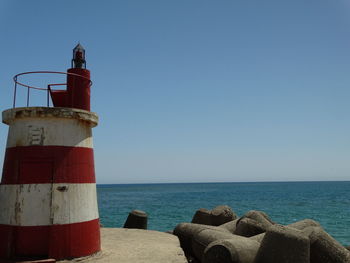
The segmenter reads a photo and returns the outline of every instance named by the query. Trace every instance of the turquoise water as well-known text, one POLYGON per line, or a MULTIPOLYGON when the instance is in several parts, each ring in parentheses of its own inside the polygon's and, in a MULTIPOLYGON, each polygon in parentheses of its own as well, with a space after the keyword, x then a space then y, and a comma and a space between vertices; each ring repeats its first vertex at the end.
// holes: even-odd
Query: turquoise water
POLYGON ((307 218, 316 220, 335 238, 344 245, 350 245, 350 181, 345 182, 292 182, 236 183, 153 184, 109 185, 98 185, 97 190, 101 223, 106 227, 122 227, 130 211, 134 209, 142 210, 148 213, 148 229, 163 231, 172 229, 180 222, 190 222, 195 211, 200 208, 210 209, 218 205, 225 204, 233 208, 237 215, 241 215, 250 210, 262 210, 269 214, 271 219, 281 224, 287 224, 307 218))

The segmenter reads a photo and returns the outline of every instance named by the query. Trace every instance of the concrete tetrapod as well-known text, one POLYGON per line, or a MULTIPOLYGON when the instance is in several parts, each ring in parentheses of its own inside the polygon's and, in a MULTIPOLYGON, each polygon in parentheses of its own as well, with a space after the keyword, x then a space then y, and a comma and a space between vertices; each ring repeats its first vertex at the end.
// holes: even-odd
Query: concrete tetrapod
POLYGON ((194 215, 192 220, 191 223, 201 224, 208 225, 212 225, 212 219, 211 221, 212 214, 211 216, 211 211, 208 210, 204 208, 200 208, 202 209, 197 210, 194 215))
MULTIPOLYGON (((175 228, 173 232, 173 234, 177 236, 179 238, 181 246, 184 251, 186 255, 193 255, 192 244, 192 240, 195 235, 199 232, 206 229, 218 229, 218 227, 199 224, 189 223, 179 223, 175 228)), ((230 233, 224 229, 219 229, 219 231, 223 231, 228 233, 229 235, 230 233)))
POLYGON ((238 223, 239 219, 235 219, 235 220, 228 222, 217 227, 222 228, 227 230, 231 233, 234 234, 235 231, 237 226, 237 221, 238 223))
MULTIPOLYGON (((313 226, 320 226, 320 224, 318 222, 311 219, 303 219, 305 220, 298 221, 294 223, 287 225, 287 227, 291 227, 300 230, 302 230, 308 227, 313 226)), ((250 239, 257 241, 260 243, 261 243, 265 235, 265 233, 261 233, 263 234, 260 234, 250 237, 250 239)))
POLYGON ((241 218, 237 223, 236 228, 234 232, 234 234, 246 237, 250 237, 253 236, 266 232, 267 228, 262 224, 261 223, 250 218, 241 218))
POLYGON ((130 212, 126 221, 124 225, 124 228, 144 229, 147 229, 147 214, 143 211, 138 210, 134 210, 130 212))
POLYGON ((202 263, 253 263, 258 250, 260 245, 260 243, 245 237, 234 235, 234 237, 230 239, 220 240, 215 241, 209 244, 205 250, 202 259, 202 263))
POLYGON ((204 251, 208 245, 214 241, 218 240, 229 239, 233 237, 233 234, 232 234, 227 231, 223 229, 218 228, 216 229, 205 229, 195 234, 192 240, 192 250, 195 257, 199 260, 201 260, 204 253, 204 251))
POLYGON ((320 227, 316 227, 307 227, 302 231, 309 236, 310 242, 310 263, 350 263, 350 252, 320 227))
POLYGON ((236 219, 237 217, 237 216, 234 212, 229 206, 225 205, 221 205, 214 208, 211 212, 211 221, 213 226, 218 226, 228 222, 236 219))
POLYGON ((266 228, 267 228, 273 224, 275 224, 269 217, 265 212, 261 211, 254 210, 250 210, 242 217, 245 217, 250 218, 258 222, 264 226, 266 228))
POLYGON ((265 233, 260 233, 262 234, 259 234, 248 238, 250 239, 258 242, 261 243, 265 236, 265 233))
POLYGON ((279 225, 274 225, 269 228, 264 237, 262 241, 255 260, 254 263, 310 263, 310 241, 308 237, 299 230, 279 225))
POLYGON ((266 232, 267 229, 275 223, 270 219, 266 213, 260 211, 252 210, 248 212, 237 222, 236 227, 234 234, 249 237, 253 236, 266 232))
POLYGON ((310 219, 303 219, 305 220, 298 221, 294 223, 288 225, 288 227, 291 227, 296 229, 301 230, 305 229, 306 227, 315 226, 319 227, 321 226, 317 221, 310 219))

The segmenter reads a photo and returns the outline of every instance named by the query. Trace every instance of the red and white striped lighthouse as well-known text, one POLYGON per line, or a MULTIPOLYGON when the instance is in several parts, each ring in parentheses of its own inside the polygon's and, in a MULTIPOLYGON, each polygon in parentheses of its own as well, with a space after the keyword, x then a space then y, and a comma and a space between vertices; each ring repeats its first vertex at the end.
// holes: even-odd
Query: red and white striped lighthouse
POLYGON ((84 48, 79 44, 73 51, 72 68, 67 71, 67 90, 53 90, 48 85, 47 94, 51 96, 53 107, 29 107, 29 89, 35 88, 19 82, 17 78, 20 74, 15 77, 15 91, 18 84, 28 88, 27 107, 7 109, 2 114, 2 121, 9 126, 8 136, 0 190, 0 258, 49 258, 60 259, 86 256, 100 251, 100 228, 97 201, 93 151, 92 128, 98 124, 98 116, 90 110, 90 72, 86 68, 84 48))

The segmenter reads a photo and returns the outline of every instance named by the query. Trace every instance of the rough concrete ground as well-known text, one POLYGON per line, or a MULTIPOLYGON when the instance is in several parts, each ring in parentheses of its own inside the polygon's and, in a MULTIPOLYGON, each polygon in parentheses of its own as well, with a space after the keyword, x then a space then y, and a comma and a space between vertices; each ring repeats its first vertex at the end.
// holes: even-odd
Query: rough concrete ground
POLYGON ((101 228, 102 251, 93 256, 71 260, 57 261, 63 263, 73 262, 86 263, 94 262, 101 263, 110 263, 114 262, 123 263, 187 263, 187 261, 183 251, 180 246, 179 240, 176 236, 162 232, 146 230, 117 228, 101 228))

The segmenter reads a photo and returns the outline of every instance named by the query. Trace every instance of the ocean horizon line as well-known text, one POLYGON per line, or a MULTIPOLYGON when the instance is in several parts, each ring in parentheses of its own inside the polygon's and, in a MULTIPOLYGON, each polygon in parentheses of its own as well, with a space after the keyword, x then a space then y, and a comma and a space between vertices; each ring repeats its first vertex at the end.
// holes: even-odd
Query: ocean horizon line
POLYGON ((267 183, 319 183, 340 182, 350 182, 350 180, 308 180, 302 181, 304 180, 297 180, 277 181, 273 180, 275 181, 230 181, 222 182, 224 181, 210 182, 153 182, 133 183, 96 183, 97 186, 114 185, 166 185, 173 184, 171 185, 182 184, 246 184, 267 183))

